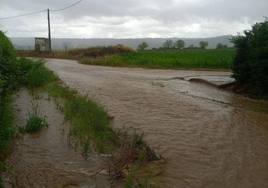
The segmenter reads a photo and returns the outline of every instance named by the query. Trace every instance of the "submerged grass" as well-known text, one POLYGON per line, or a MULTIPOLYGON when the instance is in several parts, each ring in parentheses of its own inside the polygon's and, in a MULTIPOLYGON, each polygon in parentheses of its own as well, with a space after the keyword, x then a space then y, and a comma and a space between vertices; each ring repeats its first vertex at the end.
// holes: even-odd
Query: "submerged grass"
POLYGON ((48 124, 45 118, 46 117, 41 117, 38 112, 38 105, 34 102, 36 101, 32 101, 32 112, 29 112, 28 119, 27 117, 27 122, 25 126, 22 130, 22 132, 31 133, 35 133, 41 130, 42 128, 47 127, 48 127, 48 124))
POLYGON ((46 120, 44 119, 46 118, 41 117, 34 113, 30 114, 27 120, 27 123, 24 129, 26 131, 24 132, 30 133, 34 133, 39 131, 44 127, 48 127, 48 124, 46 120))
POLYGON ((100 153, 109 153, 115 148, 119 141, 118 137, 109 124, 109 118, 107 114, 103 108, 92 101, 88 99, 77 94, 77 92, 59 84, 56 82, 47 85, 46 90, 52 96, 56 98, 60 99, 63 105, 62 109, 65 115, 65 118, 71 122, 71 126, 70 131, 71 136, 75 138, 79 144, 83 149, 86 156, 86 151, 93 149, 100 153))

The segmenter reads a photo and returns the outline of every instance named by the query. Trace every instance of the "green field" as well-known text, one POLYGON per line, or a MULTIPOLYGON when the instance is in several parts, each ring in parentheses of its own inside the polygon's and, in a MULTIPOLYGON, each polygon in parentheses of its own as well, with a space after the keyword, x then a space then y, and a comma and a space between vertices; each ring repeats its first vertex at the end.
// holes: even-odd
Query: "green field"
POLYGON ((85 64, 113 66, 123 66, 136 67, 153 68, 176 69, 197 69, 201 68, 206 69, 230 69, 232 64, 235 53, 234 49, 211 49, 207 50, 201 49, 191 49, 179 50, 173 49, 175 50, 150 50, 134 52, 125 53, 95 58, 85 57, 80 60, 80 63, 85 64))

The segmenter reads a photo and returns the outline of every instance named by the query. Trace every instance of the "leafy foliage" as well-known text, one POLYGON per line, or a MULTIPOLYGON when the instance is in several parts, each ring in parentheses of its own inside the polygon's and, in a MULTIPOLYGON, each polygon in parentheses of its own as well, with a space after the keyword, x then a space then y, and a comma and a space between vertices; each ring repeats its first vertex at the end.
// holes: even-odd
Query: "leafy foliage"
POLYGON ((7 150, 10 143, 15 133, 15 129, 13 123, 13 116, 11 103, 11 99, 8 94, 11 89, 16 85, 16 61, 14 48, 9 40, 4 34, 4 33, 0 31, 0 162, 4 156, 3 156, 7 150))
POLYGON ((175 42, 175 47, 179 49, 183 49, 185 46, 185 42, 183 40, 179 40, 175 42))
POLYGON ((233 38, 232 40, 235 46, 236 50, 236 55, 234 59, 233 67, 232 68, 234 73, 234 77, 238 83, 242 85, 246 91, 248 91, 253 94, 261 96, 268 96, 268 22, 267 20, 263 22, 255 24, 250 31, 245 31, 244 34, 233 38))
POLYGON ((146 50, 144 49, 148 48, 149 45, 145 42, 142 42, 142 43, 138 45, 138 50, 146 50))
POLYGON ((163 48, 169 49, 174 47, 174 42, 171 40, 166 40, 163 44, 163 48))
POLYGON ((200 41, 199 45, 201 49, 206 49, 208 46, 208 42, 206 41, 200 41))
POLYGON ((14 86, 16 82, 16 72, 16 62, 15 51, 13 47, 13 46, 9 40, 4 34, 4 33, 0 31, 0 92, 4 90, 10 89, 10 88, 14 87, 14 86))
POLYGON ((216 49, 221 49, 228 48, 228 46, 221 43, 218 43, 216 47, 216 49))

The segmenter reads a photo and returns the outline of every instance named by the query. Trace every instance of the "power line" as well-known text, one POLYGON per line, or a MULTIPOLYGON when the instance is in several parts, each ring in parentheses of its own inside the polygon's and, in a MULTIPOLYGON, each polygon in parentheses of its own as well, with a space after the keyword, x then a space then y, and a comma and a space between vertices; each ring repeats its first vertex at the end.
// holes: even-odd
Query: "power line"
MULTIPOLYGON (((47 9, 43 9, 41 10, 27 13, 14 16, 12 16, 4 17, 0 18, 0 20, 13 19, 15 18, 28 16, 37 14, 47 11, 47 9)), ((63 8, 59 9, 51 10, 53 12, 57 12, 65 10, 70 8, 78 4, 84 0, 80 0, 78 1, 77 1, 63 8)))
POLYGON ((14 16, 12 16, 4 17, 0 18, 0 20, 10 19, 14 19, 15 18, 28 16, 41 13, 46 11, 46 9, 41 10, 28 13, 18 15, 14 16))
POLYGON ((80 0, 78 1, 73 3, 65 7, 60 9, 57 9, 53 10, 53 9, 50 11, 56 12, 65 10, 70 8, 78 4, 84 0, 80 0))

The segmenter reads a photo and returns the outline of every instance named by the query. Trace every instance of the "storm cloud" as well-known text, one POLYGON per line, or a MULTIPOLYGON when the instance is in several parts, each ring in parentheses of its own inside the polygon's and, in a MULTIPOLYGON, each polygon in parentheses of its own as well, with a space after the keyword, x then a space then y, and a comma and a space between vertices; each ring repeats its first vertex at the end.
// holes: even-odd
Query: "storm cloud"
MULTIPOLYGON (((249 28, 253 24, 259 21, 263 21, 265 16, 268 16, 268 0, 166 0, 84 0, 72 8, 59 12, 51 12, 51 24, 53 37, 103 38, 131 38, 154 37, 209 37, 223 35, 235 34, 249 28)), ((4 31, 11 37, 22 37, 47 36, 47 24, 46 13, 45 11, 38 14, 14 19, 0 20, 0 29, 4 31)), ((0 0, 0 18, 10 16, 17 15, 48 8, 52 9, 59 9, 75 2, 74 0, 0 0)))

